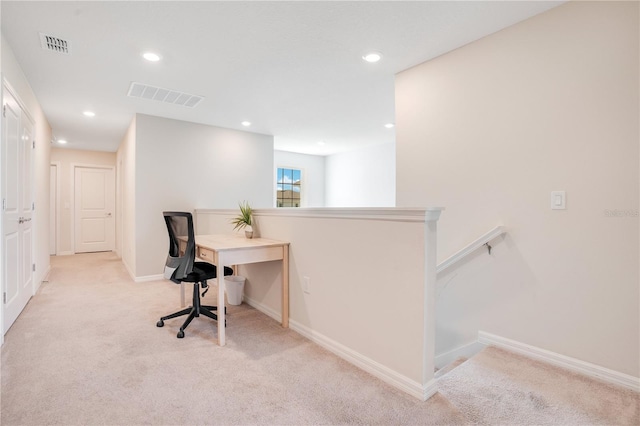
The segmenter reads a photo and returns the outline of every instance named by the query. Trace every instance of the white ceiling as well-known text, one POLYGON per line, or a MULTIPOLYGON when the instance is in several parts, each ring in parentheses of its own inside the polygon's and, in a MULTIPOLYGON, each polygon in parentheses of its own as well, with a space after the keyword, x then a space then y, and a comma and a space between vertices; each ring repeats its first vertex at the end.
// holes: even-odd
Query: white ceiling
POLYGON ((537 1, 456 2, 446 1, 402 2, 347 1, 343 2, 144 1, 83 2, 1 1, 2 33, 12 47, 58 139, 68 139, 70 148, 115 152, 135 112, 273 135, 276 149, 312 154, 325 155, 374 144, 394 142, 395 132, 383 126, 394 121, 394 74, 549 9, 563 2, 537 1), (133 81, 206 97, 194 108, 127 97, 128 88, 133 81), (71 55, 62 55, 41 49, 39 32, 71 41, 71 55), (360 59, 369 50, 381 51, 384 59, 373 65, 360 59), (140 55, 149 49, 163 56, 159 63, 146 62, 140 55), (89 108, 97 115, 88 119, 81 114, 89 108), (253 124, 248 129, 240 124, 245 119, 253 124))

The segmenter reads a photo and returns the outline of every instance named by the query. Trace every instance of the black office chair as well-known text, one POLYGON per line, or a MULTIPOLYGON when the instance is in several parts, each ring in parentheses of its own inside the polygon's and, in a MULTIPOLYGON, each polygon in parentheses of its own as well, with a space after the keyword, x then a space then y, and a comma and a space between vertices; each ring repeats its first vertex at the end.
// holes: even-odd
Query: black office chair
MULTIPOLYGON (((177 334, 178 338, 184 338, 184 331, 193 319, 201 314, 218 321, 217 314, 212 311, 217 311, 218 307, 207 305, 201 305, 200 292, 200 287, 206 290, 202 293, 203 297, 208 290, 207 280, 217 278, 217 267, 207 262, 195 262, 195 240, 192 214, 187 212, 163 212, 169 235, 169 252, 165 266, 164 276, 175 283, 188 282, 193 283, 193 305, 187 308, 163 317, 156 323, 157 327, 163 327, 165 320, 185 315, 189 315, 177 334), (181 256, 181 246, 183 251, 181 256)), ((225 266, 224 275, 233 275, 233 270, 225 266)), ((224 300, 218 302, 224 306, 224 300)))

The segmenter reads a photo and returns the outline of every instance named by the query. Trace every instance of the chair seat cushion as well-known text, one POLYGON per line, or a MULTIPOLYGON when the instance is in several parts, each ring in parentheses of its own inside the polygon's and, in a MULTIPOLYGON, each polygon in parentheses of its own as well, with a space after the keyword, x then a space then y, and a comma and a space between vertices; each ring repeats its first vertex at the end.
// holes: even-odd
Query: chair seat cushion
MULTIPOLYGON (((205 262, 195 262, 193 266, 192 272, 187 275, 182 281, 189 282, 200 282, 206 280, 213 279, 217 277, 217 268, 215 265, 205 262)), ((224 267, 224 275, 233 275, 233 270, 228 267, 224 267)))

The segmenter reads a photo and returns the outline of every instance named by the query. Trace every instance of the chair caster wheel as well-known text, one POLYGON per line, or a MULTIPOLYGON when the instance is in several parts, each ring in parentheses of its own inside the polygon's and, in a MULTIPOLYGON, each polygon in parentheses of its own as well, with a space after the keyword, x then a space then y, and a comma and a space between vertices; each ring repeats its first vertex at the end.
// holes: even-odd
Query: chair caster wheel
POLYGON ((164 325, 164 324, 163 320, 159 320, 156 325, 158 327, 163 327, 164 325))
POLYGON ((184 338, 184 332, 185 331, 181 330, 177 333, 177 338, 184 338))

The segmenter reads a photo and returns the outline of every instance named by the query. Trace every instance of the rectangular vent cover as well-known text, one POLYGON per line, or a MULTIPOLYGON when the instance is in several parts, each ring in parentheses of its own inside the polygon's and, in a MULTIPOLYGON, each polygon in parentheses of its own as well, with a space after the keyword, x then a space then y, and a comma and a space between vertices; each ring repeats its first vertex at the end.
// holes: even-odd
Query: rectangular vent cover
POLYGON ((192 108, 197 106, 205 97, 190 94, 174 90, 157 87, 136 82, 132 82, 129 89, 127 96, 140 98, 174 104, 192 108))
POLYGON ((70 55, 71 53, 71 42, 54 36, 39 33, 42 47, 45 50, 63 54, 70 55))

